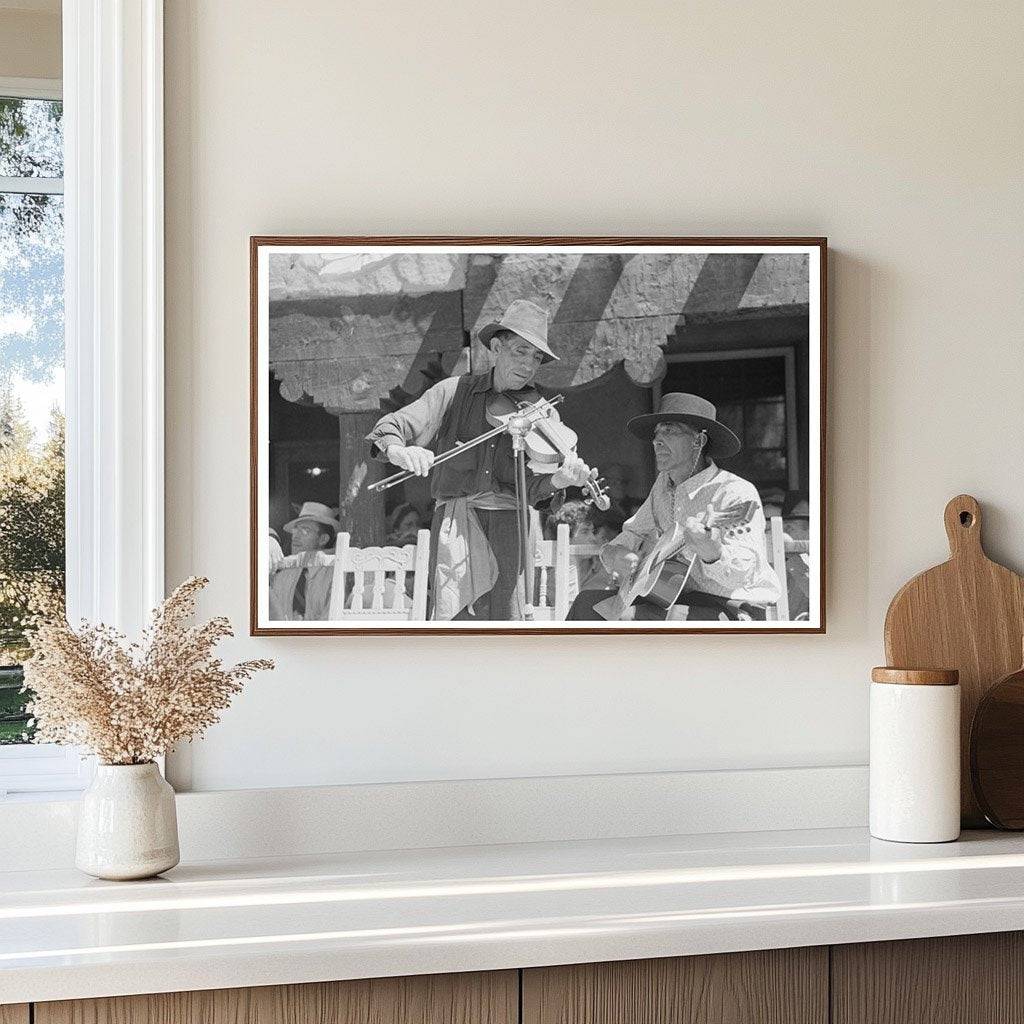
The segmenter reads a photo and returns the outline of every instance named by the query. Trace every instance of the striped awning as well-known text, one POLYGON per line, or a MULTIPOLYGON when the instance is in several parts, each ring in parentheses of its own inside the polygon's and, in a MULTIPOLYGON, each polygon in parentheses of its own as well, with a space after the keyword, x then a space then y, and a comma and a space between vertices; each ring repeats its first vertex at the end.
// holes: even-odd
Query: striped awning
POLYGON ((270 363, 285 398, 296 402, 305 395, 334 412, 375 410, 394 387, 417 395, 425 384, 420 371, 433 360, 454 371, 469 338, 474 368, 488 365, 489 354, 476 340, 477 332, 517 298, 527 298, 550 311, 550 341, 561 360, 543 368, 539 381, 555 388, 592 382, 621 361, 636 384, 649 385, 663 373, 665 342, 687 322, 787 315, 808 309, 808 264, 804 254, 525 253, 515 254, 356 253, 347 255, 272 255, 270 266, 270 363))

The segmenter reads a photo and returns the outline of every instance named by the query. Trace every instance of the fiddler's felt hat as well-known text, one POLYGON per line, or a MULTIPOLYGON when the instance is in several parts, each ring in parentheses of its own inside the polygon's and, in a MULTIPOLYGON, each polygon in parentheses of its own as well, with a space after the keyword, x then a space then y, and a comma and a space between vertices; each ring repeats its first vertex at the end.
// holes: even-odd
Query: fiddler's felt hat
POLYGON ((297 525, 303 521, 312 521, 332 528, 336 533, 340 530, 341 524, 333 515, 331 508, 321 503, 315 502, 305 502, 301 507, 298 516, 284 525, 284 530, 290 534, 294 532, 297 525))
POLYGON ((479 332, 479 340, 490 349, 494 334, 501 330, 510 330, 541 351, 544 357, 543 362, 557 361, 559 357, 552 351, 548 343, 548 313, 535 303, 524 299, 517 299, 510 303, 500 320, 487 323, 479 332))
POLYGON ((735 454, 741 449, 741 442, 734 432, 717 420, 717 410, 713 404, 697 395, 682 393, 670 393, 663 396, 659 410, 655 413, 638 416, 628 420, 627 427, 635 436, 647 441, 652 439, 654 430, 659 422, 681 422, 700 430, 706 430, 708 435, 707 453, 714 458, 725 458, 735 454))

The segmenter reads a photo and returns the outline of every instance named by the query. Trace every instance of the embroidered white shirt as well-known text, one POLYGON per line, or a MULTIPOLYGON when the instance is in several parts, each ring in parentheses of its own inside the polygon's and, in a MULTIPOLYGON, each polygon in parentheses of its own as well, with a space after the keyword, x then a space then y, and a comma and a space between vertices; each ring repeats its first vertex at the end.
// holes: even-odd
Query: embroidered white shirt
MULTIPOLYGON (((755 511, 748 523, 722 530, 722 556, 714 562, 706 563, 697 557, 686 589, 764 605, 776 602, 780 595, 779 579, 767 559, 765 532, 766 524, 758 492, 753 484, 711 463, 706 469, 675 486, 667 473, 659 474, 648 497, 633 516, 624 523, 623 532, 611 542, 644 555, 674 523, 685 524, 687 518, 703 516, 710 506, 717 513, 749 501, 754 503, 755 511)), ((685 546, 677 560, 688 562, 695 552, 685 546)))

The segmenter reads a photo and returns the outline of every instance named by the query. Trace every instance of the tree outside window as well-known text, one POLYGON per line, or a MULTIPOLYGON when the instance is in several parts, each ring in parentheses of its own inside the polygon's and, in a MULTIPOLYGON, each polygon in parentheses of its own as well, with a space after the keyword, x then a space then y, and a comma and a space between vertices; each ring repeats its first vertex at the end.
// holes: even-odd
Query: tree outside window
POLYGON ((63 369, 63 154, 62 103, 53 100, 0 97, 0 745, 31 740, 31 725, 24 709, 27 696, 21 692, 21 664, 30 653, 25 627, 35 614, 63 612, 65 571, 63 369))

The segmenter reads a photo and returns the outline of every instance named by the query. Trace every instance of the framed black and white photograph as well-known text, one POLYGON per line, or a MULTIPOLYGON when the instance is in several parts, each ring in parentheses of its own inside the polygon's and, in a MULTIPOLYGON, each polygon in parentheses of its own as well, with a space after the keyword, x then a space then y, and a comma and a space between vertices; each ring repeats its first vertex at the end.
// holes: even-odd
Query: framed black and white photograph
POLYGON ((387 632, 824 632, 825 239, 558 238, 252 238, 251 243, 251 629, 257 635, 387 632))

